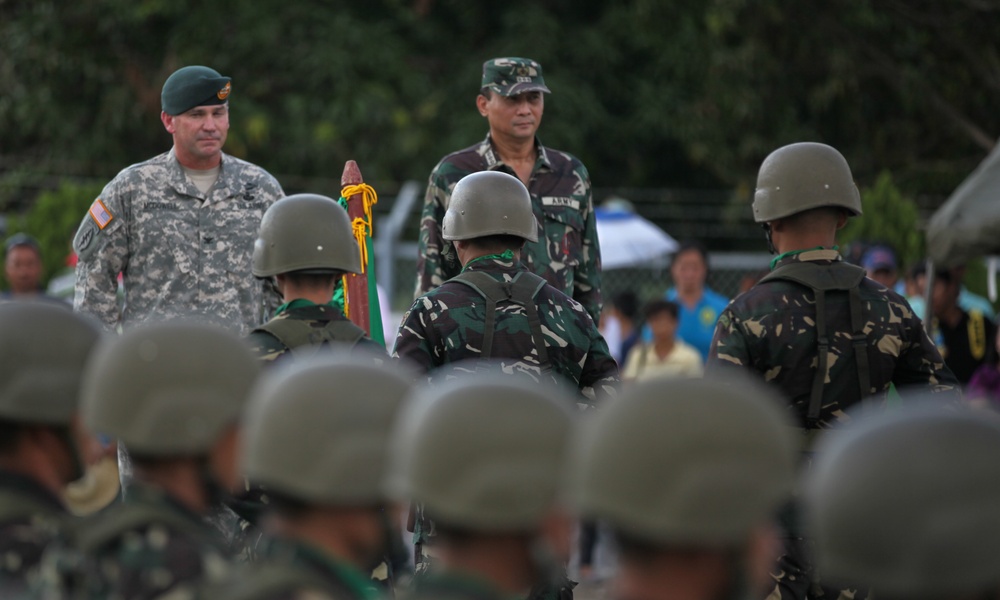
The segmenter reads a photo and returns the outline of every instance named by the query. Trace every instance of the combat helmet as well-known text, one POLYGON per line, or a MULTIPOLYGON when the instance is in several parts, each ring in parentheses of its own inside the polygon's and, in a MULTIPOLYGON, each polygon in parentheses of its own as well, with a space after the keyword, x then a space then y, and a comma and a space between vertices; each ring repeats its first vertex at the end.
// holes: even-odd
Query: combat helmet
POLYGON ((422 503, 426 514, 437 523, 481 533, 530 532, 538 527, 556 500, 573 430, 573 399, 557 388, 491 372, 457 379, 420 391, 401 414, 395 433, 387 489, 390 496, 422 503))
POLYGON ((533 213, 530 195, 523 183, 515 177, 498 171, 482 171, 465 176, 454 187, 442 225, 442 238, 448 241, 465 240, 494 235, 513 235, 533 242, 537 241, 537 223, 533 213))
POLYGON ((766 223, 808 210, 827 206, 844 208, 853 216, 860 216, 862 212, 860 195, 847 162, 840 152, 828 145, 810 142, 802 142, 784 146, 772 152, 763 162, 759 171, 753 205, 754 220, 758 223, 766 223))
POLYGON ((291 364, 265 374, 253 391, 246 413, 241 453, 244 471, 250 481, 287 497, 312 504, 361 506, 381 503, 383 496, 381 485, 386 470, 389 436, 398 409, 411 388, 410 379, 397 369, 387 370, 373 359, 343 354, 337 354, 291 364))
POLYGON ((898 409, 826 436, 816 447, 816 459, 805 483, 806 524, 815 540, 817 566, 829 582, 869 586, 882 597, 893 598, 971 597, 1000 588, 1000 570, 997 566, 1000 548, 1000 418, 994 412, 922 407, 898 409))
POLYGON ((99 326, 89 318, 56 303, 39 302, 12 302, 0 304, 0 419, 17 422, 62 426, 69 425, 79 406, 80 386, 87 360, 102 336, 99 326))
POLYGON ((346 210, 330 198, 315 194, 296 194, 279 200, 269 207, 262 218, 258 236, 255 242, 252 261, 252 271, 255 276, 262 278, 295 271, 307 273, 330 273, 341 272, 360 273, 360 252, 352 232, 352 227, 346 210))
POLYGON ((142 326, 127 331, 119 338, 106 340, 96 351, 84 379, 82 391, 82 413, 85 425, 92 431, 121 440, 135 456, 150 457, 197 456, 207 454, 227 426, 236 422, 259 370, 258 362, 240 338, 218 327, 202 324, 174 322, 142 326))
POLYGON ((601 409, 585 429, 573 453, 570 491, 582 516, 604 520, 618 533, 660 547, 730 547, 744 543, 753 529, 767 522, 790 496, 794 482, 796 450, 792 425, 774 397, 743 377, 681 380, 662 377, 633 384, 616 402, 601 409))

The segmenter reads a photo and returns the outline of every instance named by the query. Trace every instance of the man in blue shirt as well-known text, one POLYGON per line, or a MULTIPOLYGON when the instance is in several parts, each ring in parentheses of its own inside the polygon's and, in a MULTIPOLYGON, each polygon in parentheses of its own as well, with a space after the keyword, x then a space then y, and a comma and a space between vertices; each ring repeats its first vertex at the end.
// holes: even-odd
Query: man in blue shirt
POLYGON ((678 304, 680 308, 677 337, 698 350, 704 361, 708 356, 717 320, 719 316, 729 303, 729 299, 708 288, 705 284, 708 272, 708 254, 704 246, 696 241, 688 241, 681 244, 674 256, 670 269, 674 287, 667 291, 665 298, 678 304))

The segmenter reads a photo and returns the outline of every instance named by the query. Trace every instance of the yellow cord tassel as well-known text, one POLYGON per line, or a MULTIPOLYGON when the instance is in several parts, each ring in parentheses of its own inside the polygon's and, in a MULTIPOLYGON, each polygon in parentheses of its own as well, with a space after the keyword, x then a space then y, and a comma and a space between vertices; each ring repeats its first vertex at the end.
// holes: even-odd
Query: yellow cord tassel
POLYGON ((370 185, 362 184, 346 186, 342 189, 341 196, 347 200, 358 193, 362 194, 364 218, 355 218, 352 224, 353 234, 359 246, 361 257, 361 272, 365 273, 368 262, 368 254, 365 238, 372 235, 372 206, 376 204, 378 200, 376 191, 370 185))

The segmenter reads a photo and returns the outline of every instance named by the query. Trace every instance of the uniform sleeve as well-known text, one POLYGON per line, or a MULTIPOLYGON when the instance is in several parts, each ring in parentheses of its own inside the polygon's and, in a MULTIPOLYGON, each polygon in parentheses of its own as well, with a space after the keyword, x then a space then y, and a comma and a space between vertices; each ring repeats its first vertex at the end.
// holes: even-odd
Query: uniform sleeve
POLYGON ((405 359, 426 373, 437 367, 434 357, 434 353, 431 341, 428 338, 428 330, 427 321, 429 317, 427 311, 430 301, 425 298, 418 298, 408 312, 404 315, 402 323, 398 331, 391 356, 395 358, 405 359))
POLYGON ((459 272, 443 253, 446 252, 445 243, 442 237, 441 226, 451 192, 446 180, 440 172, 443 165, 439 164, 430 176, 422 211, 418 241, 417 278, 414 297, 418 298, 439 286, 459 272))
POLYGON ((127 199, 119 184, 113 180, 102 192, 84 215, 73 241, 73 247, 78 256, 74 300, 74 309, 82 313, 88 314, 99 320, 107 330, 115 330, 121 318, 117 297, 119 273, 127 270, 129 257, 127 227, 128 214, 126 210, 127 199))
POLYGON ((577 174, 584 189, 585 202, 584 231, 582 242, 582 256, 578 273, 574 280, 573 298, 583 305, 595 323, 599 321, 602 308, 601 279, 601 262, 600 249, 596 227, 596 216, 593 208, 591 183, 588 171, 581 163, 577 169, 577 174))
POLYGON ((745 334, 737 317, 727 308, 721 314, 718 320, 709 351, 709 355, 704 370, 709 373, 719 368, 736 366, 750 369, 752 365, 750 353, 745 334))
POLYGON ((905 318, 907 339, 902 348, 893 375, 893 382, 900 391, 919 388, 936 392, 946 392, 959 389, 959 384, 951 370, 947 367, 936 346, 927 334, 921 321, 910 312, 909 318, 905 318))
POLYGON ((589 321, 590 339, 590 349, 585 359, 579 382, 581 394, 591 402, 596 403, 617 397, 620 380, 618 364, 612 356, 605 340, 589 317, 584 317, 589 321))

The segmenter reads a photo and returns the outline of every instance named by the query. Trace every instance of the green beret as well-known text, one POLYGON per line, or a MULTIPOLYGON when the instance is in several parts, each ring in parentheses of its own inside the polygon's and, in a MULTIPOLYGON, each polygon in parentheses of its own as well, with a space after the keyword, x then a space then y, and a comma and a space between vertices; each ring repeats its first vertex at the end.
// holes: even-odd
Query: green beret
POLYGON ((222 76, 216 71, 210 68, 202 66, 187 66, 176 71, 168 77, 162 88, 161 101, 163 111, 170 115, 178 115, 197 106, 222 104, 226 102, 231 90, 231 78, 222 76))
POLYGON ((488 88, 503 96, 511 96, 532 91, 551 93, 544 82, 541 65, 537 62, 530 59, 514 57, 488 59, 483 65, 483 70, 481 88, 488 88))

